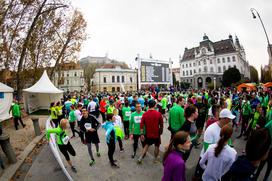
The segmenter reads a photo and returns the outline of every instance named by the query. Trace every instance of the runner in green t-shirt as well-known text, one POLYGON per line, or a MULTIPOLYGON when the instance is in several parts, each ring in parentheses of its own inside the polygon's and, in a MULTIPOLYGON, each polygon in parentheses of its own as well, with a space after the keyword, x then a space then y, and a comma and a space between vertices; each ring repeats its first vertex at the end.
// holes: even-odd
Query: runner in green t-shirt
MULTIPOLYGON (((134 140, 133 147, 133 151, 132 158, 134 158, 136 154, 136 151, 138 147, 138 141, 141 135, 140 126, 142 116, 144 113, 141 108, 141 104, 139 103, 137 103, 136 106, 136 111, 133 113, 131 115, 129 128, 130 138, 134 140)), ((145 142, 141 141, 143 147, 144 147, 144 143, 145 142)))
POLYGON ((20 105, 18 104, 18 100, 15 100, 15 101, 10 108, 9 113, 12 111, 12 117, 13 115, 15 129, 18 130, 18 124, 19 126, 18 120, 19 120, 22 126, 25 127, 25 125, 22 120, 21 118, 21 114, 20 105))
POLYGON ((80 137, 80 132, 75 129, 75 126, 77 118, 75 112, 75 108, 72 104, 71 109, 71 110, 69 114, 69 122, 73 135, 71 138, 75 137, 75 132, 77 132, 77 133, 80 137))
POLYGON ((125 100, 125 104, 122 108, 122 113, 124 125, 125 137, 125 139, 128 139, 129 133, 129 122, 131 114, 131 107, 130 109, 128 100, 125 100))

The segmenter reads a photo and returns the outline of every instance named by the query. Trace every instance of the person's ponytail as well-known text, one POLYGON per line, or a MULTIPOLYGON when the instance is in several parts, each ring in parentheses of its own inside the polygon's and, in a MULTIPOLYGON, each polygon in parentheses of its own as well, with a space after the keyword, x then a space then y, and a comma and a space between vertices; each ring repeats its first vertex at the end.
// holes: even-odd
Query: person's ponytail
POLYGON ((218 157, 221 152, 222 151, 224 147, 226 142, 230 139, 233 131, 232 127, 231 127, 227 125, 225 125, 221 130, 220 134, 220 138, 218 142, 217 141, 217 146, 215 148, 215 152, 214 150, 215 156, 216 157, 218 157))

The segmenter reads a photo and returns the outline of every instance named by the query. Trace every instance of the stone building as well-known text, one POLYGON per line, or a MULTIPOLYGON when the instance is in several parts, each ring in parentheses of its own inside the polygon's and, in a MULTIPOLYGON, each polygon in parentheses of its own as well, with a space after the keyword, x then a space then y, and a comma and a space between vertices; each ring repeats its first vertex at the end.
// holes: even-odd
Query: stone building
POLYGON ((79 91, 77 92, 83 91, 85 85, 84 76, 84 70, 81 68, 79 63, 77 62, 71 62, 67 63, 64 63, 60 65, 60 69, 59 73, 57 70, 53 77, 53 82, 56 87, 65 91, 71 91, 69 92, 79 91))
POLYGON ((120 64, 107 64, 96 70, 95 71, 92 81, 91 79, 91 89, 96 92, 96 91, 103 92, 119 92, 136 91, 137 89, 137 70, 130 69, 126 68, 120 64))
POLYGON ((250 78, 250 73, 249 64, 246 58, 245 51, 243 47, 240 43, 238 37, 235 38, 235 42, 230 34, 228 39, 222 40, 215 42, 211 41, 206 34, 203 37, 203 41, 200 42, 199 46, 189 49, 185 47, 184 53, 182 57, 180 57, 180 81, 190 83, 193 88, 207 88, 209 84, 214 82, 218 85, 222 80, 223 73, 230 67, 236 67, 240 72, 242 77, 250 78))

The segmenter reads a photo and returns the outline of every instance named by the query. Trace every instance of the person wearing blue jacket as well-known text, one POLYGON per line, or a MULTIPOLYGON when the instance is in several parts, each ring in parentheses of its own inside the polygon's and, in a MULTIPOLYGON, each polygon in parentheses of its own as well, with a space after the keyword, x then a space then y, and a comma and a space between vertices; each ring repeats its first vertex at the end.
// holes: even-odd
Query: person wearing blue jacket
POLYGON ((106 131, 106 142, 108 146, 108 157, 112 167, 116 168, 120 168, 119 167, 115 162, 117 162, 117 160, 114 160, 113 157, 115 150, 116 135, 114 126, 113 121, 114 123, 114 115, 110 113, 111 114, 107 114, 107 120, 106 122, 102 124, 102 129, 103 127, 106 131))

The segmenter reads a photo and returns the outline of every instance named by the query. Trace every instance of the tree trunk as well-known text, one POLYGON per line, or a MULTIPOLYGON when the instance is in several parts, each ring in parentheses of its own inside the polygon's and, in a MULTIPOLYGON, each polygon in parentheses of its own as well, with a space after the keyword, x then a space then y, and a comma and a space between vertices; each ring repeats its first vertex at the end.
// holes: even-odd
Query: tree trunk
POLYGON ((21 98, 22 94, 22 85, 20 80, 19 82, 20 76, 20 72, 21 74, 23 62, 26 55, 27 45, 28 47, 29 41, 29 40, 36 24, 40 15, 41 15, 43 9, 47 1, 48 0, 44 0, 42 4, 39 8, 35 17, 34 18, 32 23, 29 29, 25 40, 23 44, 21 55, 19 60, 17 72, 16 76, 17 86, 17 94, 19 99, 21 98))

